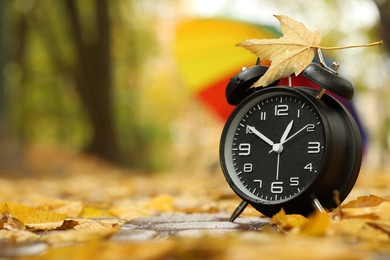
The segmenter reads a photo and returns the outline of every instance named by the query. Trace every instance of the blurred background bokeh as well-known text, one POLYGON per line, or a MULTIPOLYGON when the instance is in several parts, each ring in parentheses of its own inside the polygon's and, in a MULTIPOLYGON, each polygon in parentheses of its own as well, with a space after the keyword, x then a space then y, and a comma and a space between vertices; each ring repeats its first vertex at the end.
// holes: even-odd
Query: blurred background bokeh
POLYGON ((42 147, 53 151, 62 150, 76 154, 90 154, 114 164, 146 172, 194 171, 205 172, 218 172, 218 148, 220 135, 229 107, 225 104, 223 89, 228 80, 244 66, 250 66, 257 58, 234 44, 249 38, 275 38, 280 36, 278 23, 273 14, 284 14, 304 23, 309 29, 321 31, 323 46, 339 46, 385 40, 385 46, 326 52, 328 59, 338 61, 341 65, 339 72, 352 81, 356 88, 355 105, 368 135, 368 145, 364 160, 364 169, 369 172, 389 168, 390 138, 390 61, 388 57, 390 28, 390 0, 326 0, 318 1, 296 0, 212 0, 119 0, 115 1, 101 0, 0 0, 0 119, 0 172, 22 165, 27 150, 42 147))

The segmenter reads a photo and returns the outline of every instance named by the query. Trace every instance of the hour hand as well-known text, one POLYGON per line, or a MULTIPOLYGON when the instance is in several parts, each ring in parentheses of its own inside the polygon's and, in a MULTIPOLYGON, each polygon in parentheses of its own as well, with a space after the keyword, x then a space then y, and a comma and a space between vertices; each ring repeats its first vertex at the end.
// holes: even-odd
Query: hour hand
POLYGON ((282 144, 286 141, 287 137, 290 132, 291 131, 294 120, 292 120, 288 125, 285 130, 280 140, 281 145, 282 144))
POLYGON ((265 142, 271 146, 275 145, 274 144, 274 142, 267 137, 256 129, 255 127, 247 125, 247 130, 249 130, 249 133, 253 133, 254 134, 264 141, 265 142))

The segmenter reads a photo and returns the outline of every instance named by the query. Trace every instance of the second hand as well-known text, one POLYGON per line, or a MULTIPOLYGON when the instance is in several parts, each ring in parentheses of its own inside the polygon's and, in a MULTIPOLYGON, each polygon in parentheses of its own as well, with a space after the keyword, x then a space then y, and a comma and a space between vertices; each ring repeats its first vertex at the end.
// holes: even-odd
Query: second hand
POLYGON ((277 160, 276 175, 276 180, 278 180, 279 174, 279 170, 280 158, 280 154, 279 152, 277 156, 277 160))

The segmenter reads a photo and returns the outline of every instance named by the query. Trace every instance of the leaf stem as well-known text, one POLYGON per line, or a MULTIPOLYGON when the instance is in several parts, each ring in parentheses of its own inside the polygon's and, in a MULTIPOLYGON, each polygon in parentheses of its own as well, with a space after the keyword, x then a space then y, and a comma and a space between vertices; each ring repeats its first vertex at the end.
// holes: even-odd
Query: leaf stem
POLYGON ((309 46, 312 48, 318 48, 324 50, 337 50, 353 48, 366 47, 374 46, 378 45, 382 45, 383 43, 383 41, 379 41, 375 42, 366 44, 350 45, 346 46, 330 47, 317 46, 311 45, 309 46))

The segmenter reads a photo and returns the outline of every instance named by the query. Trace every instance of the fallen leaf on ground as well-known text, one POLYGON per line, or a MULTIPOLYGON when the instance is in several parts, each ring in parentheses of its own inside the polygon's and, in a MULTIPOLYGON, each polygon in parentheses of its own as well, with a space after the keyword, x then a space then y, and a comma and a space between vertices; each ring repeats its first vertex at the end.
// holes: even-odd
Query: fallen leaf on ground
POLYGON ((174 211, 175 207, 174 208, 173 200, 172 196, 163 194, 161 195, 159 195, 152 198, 146 203, 146 208, 162 212, 174 211))
POLYGON ((50 211, 61 214, 65 214, 67 217, 76 218, 80 216, 83 210, 83 205, 81 201, 77 201, 57 200, 50 200, 52 201, 47 201, 34 207, 34 208, 46 211, 50 211))
POLYGON ((45 235, 41 237, 41 240, 47 242, 51 244, 61 244, 73 242, 83 242, 100 240, 111 236, 118 232, 120 225, 120 221, 106 220, 77 219, 73 220, 78 223, 71 229, 66 230, 62 231, 51 231, 45 235))
POLYGON ((107 214, 109 214, 107 209, 98 208, 96 207, 91 207, 87 206, 83 208, 81 215, 81 217, 86 218, 106 217, 109 215, 107 214))
POLYGON ((318 236, 325 235, 329 226, 330 218, 327 212, 318 212, 318 211, 308 217, 308 221, 303 224, 300 229, 300 234, 305 235, 314 236, 318 236))
POLYGON ((68 216, 64 214, 55 213, 55 212, 41 210, 21 204, 10 202, 6 202, 4 208, 5 210, 21 221, 25 224, 35 224, 51 222, 56 222, 65 220, 68 216))
MULTIPOLYGON (((2 239, 2 241, 6 240, 9 242, 21 242, 32 241, 36 241, 38 240, 40 236, 29 231, 21 230, 0 230, 0 242, 2 239)), ((1 257, 1 253, 0 255, 1 257)))
POLYGON ((348 203, 340 208, 342 218, 357 218, 371 220, 375 220, 390 221, 390 201, 376 196, 371 195, 369 196, 363 196, 359 197, 355 200, 348 203))
POLYGON ((9 213, 5 211, 2 213, 0 213, 0 229, 15 230, 23 230, 25 229, 25 225, 19 220, 15 218, 9 213))
POLYGON ((344 208, 348 208, 367 207, 372 207, 377 206, 386 200, 382 198, 374 195, 370 195, 368 196, 360 196, 356 199, 352 201, 349 202, 342 207, 344 208))
POLYGON ((126 200, 119 201, 114 204, 109 210, 109 214, 124 220, 129 220, 140 217, 152 216, 154 214, 152 210, 148 209, 147 209, 138 203, 132 200, 126 200))
POLYGON ((297 214, 286 214, 284 210, 282 208, 278 213, 273 216, 270 223, 272 224, 276 224, 281 230, 289 230, 293 228, 300 227, 305 224, 308 220, 308 219, 301 215, 297 214))
POLYGON ((341 237, 348 239, 361 240, 385 242, 389 242, 389 237, 387 233, 371 225, 367 224, 364 220, 358 219, 342 219, 342 220, 334 222, 331 224, 327 232, 328 236, 341 237))
POLYGON ((118 230, 120 226, 121 221, 120 223, 118 220, 114 221, 104 220, 81 219, 80 219, 73 220, 78 222, 78 225, 74 227, 74 229, 79 231, 94 232, 107 231, 105 230, 116 231, 118 230))

